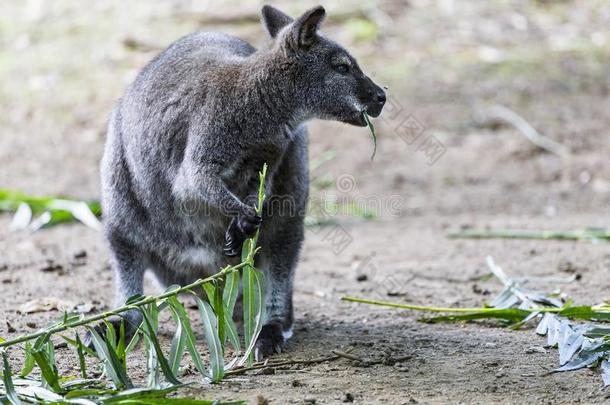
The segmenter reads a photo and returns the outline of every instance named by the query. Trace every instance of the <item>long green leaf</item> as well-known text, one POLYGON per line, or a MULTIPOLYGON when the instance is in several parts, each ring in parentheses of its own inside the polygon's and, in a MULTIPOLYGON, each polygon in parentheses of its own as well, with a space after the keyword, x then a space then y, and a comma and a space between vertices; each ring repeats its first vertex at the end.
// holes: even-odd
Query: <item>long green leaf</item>
POLYGON ((85 359, 84 355, 85 349, 85 347, 81 341, 79 336, 78 333, 75 333, 75 338, 77 354, 79 359, 79 365, 82 379, 83 378, 88 378, 87 373, 87 368, 85 359))
POLYGON ((131 388, 133 385, 124 368, 121 364, 111 344, 108 340, 104 340, 93 327, 87 327, 88 330, 91 336, 91 340, 95 348, 97 354, 102 363, 107 374, 117 389, 131 388))
POLYGON ((187 338, 187 334, 180 318, 176 312, 172 310, 172 316, 176 324, 176 330, 171 343, 169 358, 169 362, 171 370, 175 374, 178 372, 181 361, 185 351, 187 338))
POLYGON ((506 309, 486 310, 482 312, 475 312, 467 314, 460 314, 434 317, 422 318, 420 320, 427 323, 452 322, 473 320, 480 319, 500 319, 512 322, 517 322, 521 321, 531 314, 531 312, 514 308, 504 308, 506 309))
POLYGON ((206 302, 195 296, 198 306, 201 319, 203 323, 204 333, 210 354, 210 362, 212 381, 217 382, 221 380, 224 375, 224 362, 222 346, 218 334, 218 321, 211 306, 206 302))
POLYGON ((35 360, 32 353, 33 349, 31 342, 26 342, 24 347, 25 357, 24 364, 22 369, 20 373, 20 377, 24 378, 30 374, 33 370, 35 365, 35 360))
POLYGON ((215 293, 214 297, 213 306, 214 311, 217 318, 218 329, 218 333, 219 339, 221 343, 221 347, 224 355, 224 345, 226 341, 226 329, 225 310, 225 306, 223 298, 223 287, 222 283, 218 282, 219 283, 214 283, 215 287, 215 293))
POLYGON ((234 271, 227 274, 225 280, 225 287, 223 293, 223 299, 225 303, 225 321, 227 337, 236 352, 241 350, 240 338, 237 332, 237 328, 233 319, 235 306, 239 292, 240 277, 238 271, 234 271))
POLYGON ((235 322, 230 316, 225 316, 225 322, 227 337, 233 348, 235 352, 239 353, 241 349, 240 339, 235 322))
POLYGON ((135 348, 139 341, 142 333, 140 329, 138 329, 133 335, 125 350, 126 354, 128 354, 133 351, 134 347, 135 348))
POLYGON ((40 369, 43 380, 47 386, 55 392, 58 393, 62 392, 63 390, 59 382, 59 377, 55 368, 54 364, 50 364, 48 360, 47 356, 45 352, 40 350, 35 350, 32 352, 35 360, 37 364, 40 369))
POLYGON ((226 308, 224 301, 224 290, 221 283, 207 283, 202 286, 205 292, 209 302, 212 306, 218 322, 218 334, 223 347, 223 353, 224 351, 224 345, 226 341, 226 333, 227 323, 225 317, 226 308))
POLYGON ((42 225, 48 226, 66 222, 78 220, 96 229, 99 229, 99 223, 96 218, 101 215, 101 207, 98 201, 83 202, 68 198, 58 197, 41 197, 31 196, 14 190, 0 189, 0 211, 14 211, 18 209, 19 205, 26 204, 31 208, 33 214, 38 215, 48 212, 50 216, 49 220, 42 225))
MULTIPOLYGON (((157 358, 162 371, 166 379, 171 383, 177 385, 181 383, 176 377, 168 363, 163 353, 158 340, 155 335, 155 329, 152 324, 153 320, 149 319, 150 315, 149 311, 142 311, 144 321, 148 333, 145 333, 145 337, 149 340, 153 347, 156 353, 157 358)), ((156 306, 156 304, 152 304, 149 306, 156 306)))
POLYGON ((172 397, 168 397, 168 395, 183 387, 182 385, 161 389, 142 389, 142 388, 127 390, 104 399, 99 402, 105 405, 124 405, 126 404, 151 405, 173 404, 180 405, 246 405, 244 401, 230 402, 212 401, 186 398, 172 397))
POLYGON ((243 289, 244 335, 246 350, 244 357, 239 364, 243 365, 245 361, 250 366, 254 360, 253 351, 256 340, 262 328, 263 302, 264 293, 263 288, 262 273, 250 266, 246 266, 243 270, 243 289))
MULTIPOLYGON (((84 345, 81 340, 82 349, 85 353, 94 358, 98 357, 96 352, 90 348, 84 345)), ((60 335, 62 339, 64 339, 68 344, 72 346, 76 349, 79 347, 78 342, 74 339, 69 338, 64 335, 60 335)))
POLYGON ((191 323, 185 308, 175 296, 167 297, 166 301, 169 305, 171 311, 179 318, 185 333, 186 341, 186 347, 192 359, 195 366, 201 375, 209 379, 210 377, 198 351, 195 336, 192 328, 191 323))
POLYGON ((558 315, 563 316, 573 319, 578 319, 598 321, 610 321, 610 308, 606 307, 605 310, 597 310, 590 306, 569 306, 562 310, 558 315))
POLYGON ((13 383, 11 370, 9 365, 7 356, 5 351, 2 349, 3 369, 3 377, 4 389, 6 392, 6 396, 10 404, 15 405, 21 405, 21 401, 20 401, 14 386, 13 383))
POLYGON ((371 160, 373 160, 376 154, 377 146, 377 139, 374 126, 373 126, 367 113, 363 111, 362 115, 371 133, 371 140, 372 138, 374 148, 371 156, 371 160))
POLYGON ((228 310, 228 314, 232 315, 234 310, 235 305, 239 292, 239 287, 240 279, 238 271, 232 271, 226 275, 224 292, 223 293, 223 298, 226 304, 228 310))

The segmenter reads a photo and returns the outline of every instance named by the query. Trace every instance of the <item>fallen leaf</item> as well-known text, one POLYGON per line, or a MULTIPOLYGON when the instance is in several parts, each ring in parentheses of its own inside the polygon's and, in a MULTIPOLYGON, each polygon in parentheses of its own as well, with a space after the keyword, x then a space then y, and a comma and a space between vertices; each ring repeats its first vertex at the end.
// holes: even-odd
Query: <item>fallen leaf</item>
POLYGON ((74 309, 75 303, 65 300, 61 300, 57 298, 53 297, 45 297, 26 302, 19 307, 18 312, 23 314, 27 314, 41 312, 46 312, 55 310, 64 311, 70 311, 74 309))

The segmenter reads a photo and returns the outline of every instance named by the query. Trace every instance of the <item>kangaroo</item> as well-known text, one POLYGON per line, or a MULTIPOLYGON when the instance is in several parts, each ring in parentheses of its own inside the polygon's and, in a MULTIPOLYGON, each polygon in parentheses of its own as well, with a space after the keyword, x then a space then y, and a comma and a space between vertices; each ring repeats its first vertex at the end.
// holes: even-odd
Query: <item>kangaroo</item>
MULTIPOLYGON (((326 12, 321 6, 310 9, 295 20, 274 7, 266 5, 262 9, 262 23, 269 35, 267 44, 258 50, 241 39, 217 32, 195 32, 175 42, 145 66, 111 112, 101 169, 104 233, 109 247, 111 264, 116 274, 116 304, 121 305, 131 296, 143 293, 143 275, 150 269, 161 283, 184 285, 217 272, 223 266, 236 264, 243 241, 261 228, 256 264, 265 276, 265 322, 254 349, 257 360, 281 351, 286 340, 292 335, 293 315, 293 279, 304 234, 304 216, 308 195, 308 137, 305 122, 314 118, 338 121, 364 127, 363 112, 377 118, 385 102, 385 92, 362 72, 355 59, 342 47, 317 31, 326 12), (258 174, 264 163, 268 164, 266 194, 289 200, 292 206, 267 202, 260 218, 254 209, 259 183, 258 174)), ((133 334, 143 318, 140 312, 133 310, 124 314, 128 334, 133 334)))

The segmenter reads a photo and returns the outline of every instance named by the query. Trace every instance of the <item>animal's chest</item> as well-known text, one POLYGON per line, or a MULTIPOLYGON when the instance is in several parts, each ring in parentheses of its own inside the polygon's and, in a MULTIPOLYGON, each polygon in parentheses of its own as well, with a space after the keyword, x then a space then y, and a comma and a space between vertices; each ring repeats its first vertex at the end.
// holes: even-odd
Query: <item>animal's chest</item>
POLYGON ((238 159, 233 162, 229 162, 223 175, 225 182, 231 191, 239 197, 244 198, 250 196, 258 189, 260 181, 259 174, 265 163, 268 167, 268 175, 266 181, 266 189, 271 191, 273 174, 281 161, 290 143, 288 139, 284 141, 278 142, 259 142, 253 143, 243 150, 238 159))

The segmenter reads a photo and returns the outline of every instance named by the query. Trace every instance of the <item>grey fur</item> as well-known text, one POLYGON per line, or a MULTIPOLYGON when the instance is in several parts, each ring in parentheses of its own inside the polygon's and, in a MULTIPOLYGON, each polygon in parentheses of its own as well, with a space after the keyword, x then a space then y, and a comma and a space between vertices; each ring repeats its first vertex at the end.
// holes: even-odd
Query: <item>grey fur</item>
MULTIPOLYGON (((312 118, 332 119, 363 126, 362 109, 376 117, 386 100, 383 91, 361 72, 354 58, 341 47, 316 31, 325 14, 322 6, 309 10, 295 21, 273 7, 263 6, 263 23, 270 36, 267 44, 258 51, 243 40, 220 33, 194 33, 179 40, 151 61, 139 74, 116 105, 111 115, 101 171, 105 233, 117 279, 117 304, 121 304, 130 296, 142 293, 143 273, 149 268, 163 284, 184 284, 215 273, 220 267, 237 262, 235 258, 226 256, 239 249, 243 240, 261 226, 260 251, 256 264, 264 271, 266 282, 266 322, 257 344, 257 358, 280 350, 293 324, 292 281, 304 232, 303 218, 308 196, 308 139, 304 122, 312 118), (252 208, 258 187, 258 172, 266 161, 269 166, 266 194, 280 197, 291 205, 266 203, 262 224, 252 208)), ((131 311, 126 317, 130 324, 140 323, 141 315, 131 311)))

